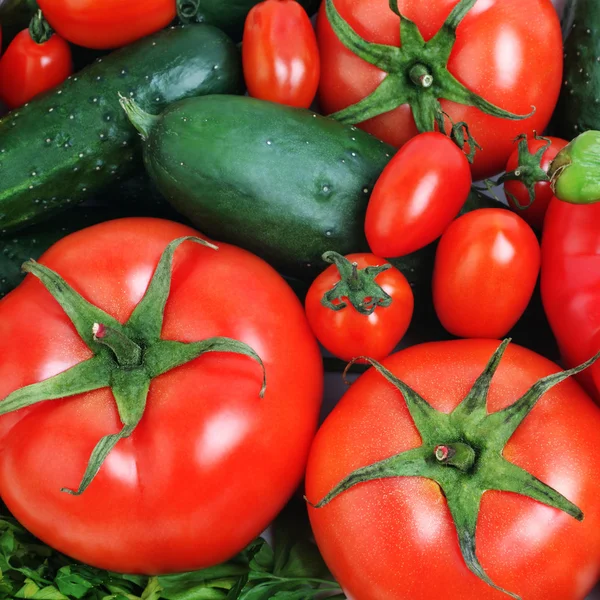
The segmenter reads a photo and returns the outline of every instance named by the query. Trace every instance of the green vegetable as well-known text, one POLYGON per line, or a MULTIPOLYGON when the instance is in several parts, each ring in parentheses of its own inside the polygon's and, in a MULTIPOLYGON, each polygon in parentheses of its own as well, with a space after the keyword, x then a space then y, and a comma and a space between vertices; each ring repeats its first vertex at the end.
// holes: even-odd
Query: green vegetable
POLYGON ((311 600, 322 597, 322 592, 337 593, 336 598, 344 598, 339 587, 330 577, 315 545, 307 540, 308 527, 303 524, 299 530, 297 524, 303 521, 290 509, 275 523, 275 545, 273 549, 264 539, 257 539, 242 553, 227 563, 196 572, 156 577, 132 576, 113 573, 86 566, 60 554, 33 537, 0 507, 0 598, 29 598, 33 600, 287 600, 311 600))
POLYGON ((548 173, 555 196, 563 201, 575 204, 588 204, 600 201, 600 131, 587 131, 570 142, 566 147, 561 150, 554 160, 548 173))
MULTIPOLYGON (((260 0, 179 0, 178 5, 179 18, 183 22, 195 22, 213 25, 224 31, 236 41, 241 40, 246 17, 248 13, 260 0)), ((321 0, 298 0, 311 16, 318 8, 321 0)))
POLYGON ((118 93, 133 97, 147 110, 160 110, 170 103, 192 95, 239 91, 241 83, 241 64, 238 50, 227 36, 213 27, 197 25, 161 31, 98 61, 51 92, 10 113, 0 121, 0 233, 5 233, 47 219, 52 215, 89 197, 96 191, 136 168, 139 151, 138 136, 119 107, 118 93))
POLYGON ((564 67, 563 86, 554 118, 554 125, 558 135, 569 140, 580 133, 592 129, 600 129, 600 63, 597 59, 600 55, 600 2, 596 0, 567 0, 563 22, 563 30, 566 36, 564 50, 564 67))
POLYGON ((147 171, 165 197, 204 233, 221 241, 231 242, 251 250, 287 274, 311 276, 322 269, 320 256, 329 249, 342 254, 368 249, 364 234, 364 217, 369 196, 377 178, 396 150, 364 132, 308 111, 244 97, 228 96, 208 96, 175 103, 158 117, 146 113, 133 101, 125 98, 122 102, 130 118, 145 139, 144 154, 147 171))

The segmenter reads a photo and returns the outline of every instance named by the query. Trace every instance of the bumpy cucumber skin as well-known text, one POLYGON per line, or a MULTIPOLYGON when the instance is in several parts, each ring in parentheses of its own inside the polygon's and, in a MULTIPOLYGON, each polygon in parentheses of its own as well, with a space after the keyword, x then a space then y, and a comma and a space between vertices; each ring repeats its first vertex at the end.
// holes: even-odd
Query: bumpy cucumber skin
MULTIPOLYGON (((246 17, 249 11, 262 0, 200 0, 199 7, 195 20, 200 23, 207 23, 215 26, 224 31, 235 40, 238 41, 242 39, 243 30, 246 17)), ((319 6, 321 0, 299 0, 299 2, 307 11, 309 15, 314 14, 319 6)))
POLYGON ((53 214, 85 199, 120 176, 127 175, 136 168, 141 156, 139 136, 120 107, 118 93, 132 97, 146 110, 158 112, 172 102, 194 95, 212 93, 236 93, 242 89, 242 73, 239 51, 224 33, 208 25, 191 25, 165 30, 101 59, 51 92, 10 113, 0 121, 0 233, 5 233, 47 219, 53 214))
POLYGON ((600 2, 596 0, 568 0, 563 21, 563 30, 566 35, 564 51, 565 55, 563 85, 553 124, 557 134, 569 141, 584 131, 600 128, 600 2))
POLYGON ((206 96, 182 101, 170 106, 156 121, 144 146, 144 155, 147 171, 165 197, 202 232, 218 240, 234 243, 260 255, 287 275, 314 274, 322 269, 321 255, 329 249, 343 254, 367 249, 364 231, 364 217, 369 196, 378 177, 396 150, 366 133, 311 112, 240 96, 206 96))

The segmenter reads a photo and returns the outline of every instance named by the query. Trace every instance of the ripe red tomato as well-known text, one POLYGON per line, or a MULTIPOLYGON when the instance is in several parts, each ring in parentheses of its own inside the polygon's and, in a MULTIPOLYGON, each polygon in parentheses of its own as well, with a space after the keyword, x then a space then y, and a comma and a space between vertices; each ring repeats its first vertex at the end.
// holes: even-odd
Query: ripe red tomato
POLYGON ((72 58, 69 44, 56 33, 41 43, 34 41, 29 30, 23 30, 13 39, 0 60, 0 98, 11 110, 25 104, 38 95, 52 89, 62 83, 73 71, 72 58))
POLYGON ((87 48, 100 49, 109 49, 124 46, 161 29, 168 25, 176 16, 176 0, 39 0, 38 4, 52 27, 64 38, 73 43, 87 48))
POLYGON ((305 303, 307 317, 313 332, 326 349, 339 358, 348 361, 361 356, 381 360, 390 354, 401 340, 410 325, 414 307, 414 298, 411 287, 403 274, 384 260, 370 254, 353 254, 343 258, 338 254, 334 264, 317 277, 309 289, 305 303))
POLYGON ((436 312, 445 329, 456 336, 479 338, 499 338, 507 334, 524 312, 532 296, 540 269, 540 248, 536 236, 528 225, 518 216, 504 209, 480 209, 464 215, 451 224, 442 237, 437 249, 433 280, 433 295, 436 312))
MULTIPOLYGON (((249 344, 262 359, 266 369, 266 394, 260 399, 261 367, 249 357, 219 351, 208 354, 153 378, 142 418, 130 437, 120 440, 88 487, 79 497, 61 492, 61 488, 77 489, 92 451, 102 436, 118 432, 122 426, 112 390, 106 388, 25 408, 0 417, 0 495, 15 517, 44 542, 86 563, 109 570, 149 574, 191 570, 226 561, 256 537, 278 513, 300 483, 318 418, 322 392, 322 360, 298 299, 281 277, 265 262, 243 250, 222 243, 217 251, 186 241, 175 253, 171 288, 160 339, 193 342, 222 335, 249 344)), ((138 218, 106 222, 63 238, 44 255, 40 262, 56 271, 89 301, 124 324, 143 297, 161 255, 172 239, 198 234, 188 227, 162 220, 138 218)), ((54 376, 90 358, 97 344, 87 347, 60 306, 37 279, 31 276, 0 302, 0 410, 10 392, 54 376)), ((155 369, 149 357, 157 357, 152 339, 143 354, 144 369, 155 369)), ((126 370, 126 379, 140 376, 139 368, 126 370)))
POLYGON ((253 7, 246 20, 242 48, 244 75, 250 96, 264 100, 307 109, 312 103, 316 94, 320 75, 319 53, 315 33, 305 9, 295 0, 266 0, 253 7))
MULTIPOLYGON (((545 393, 495 458, 516 464, 568 498, 583 511, 584 519, 581 523, 565 513, 517 493, 490 490, 483 493, 476 529, 476 553, 482 566, 494 583, 526 599, 583 600, 600 575, 600 457, 597 450, 600 439, 600 410, 572 379, 545 393)), ((468 570, 459 548, 456 528, 440 485, 425 477, 392 477, 361 483, 342 493, 324 507, 308 509, 314 533, 325 560, 348 597, 358 600, 420 599, 501 600, 508 597, 484 583, 468 570)), ((350 473, 424 444, 415 423, 429 420, 427 410, 413 419, 407 407, 406 395, 372 368, 350 388, 319 431, 311 450, 306 479, 307 499, 316 504, 350 473)), ((460 340, 415 346, 390 356, 383 364, 438 411, 449 414, 468 393, 499 343, 489 340, 460 340)), ((528 350, 511 344, 499 364, 487 398, 487 411, 492 414, 512 404, 539 379, 559 370, 556 365, 528 350)), ((457 475, 460 484, 470 486, 483 470, 457 475)), ((503 475, 491 468, 489 486, 503 475)), ((445 444, 444 430, 438 430, 437 444, 445 444)))
POLYGON ((374 188, 368 206, 365 225, 367 241, 374 255, 391 258, 409 254, 427 245, 437 239, 456 216, 467 200, 472 182, 468 161, 462 151, 447 137, 438 132, 420 134, 403 147, 386 166, 374 188))
MULTIPOLYGON (((512 142, 517 135, 524 132, 543 131, 551 117, 560 92, 563 58, 561 27, 554 7, 549 0, 478 0, 458 27, 456 41, 449 56, 448 70, 459 82, 492 104, 517 115, 528 115, 535 106, 535 114, 525 120, 513 121, 485 114, 477 108, 447 100, 441 100, 441 108, 456 122, 464 121, 470 126, 472 135, 483 148, 475 157, 472 176, 475 180, 491 176, 502 171, 512 150, 512 142)), ((384 71, 360 58, 342 44, 333 31, 326 15, 326 1, 321 4, 317 29, 323 76, 320 83, 319 96, 325 114, 334 113, 356 103, 375 91, 387 75, 384 71)), ((400 19, 390 8, 390 0, 333 0, 337 10, 358 35, 370 42, 398 47, 400 43, 400 19)), ((415 23, 426 41, 432 40, 459 0, 397 0, 400 12, 415 23)), ((359 126, 382 140, 399 147, 417 134, 414 118, 407 103, 400 107, 363 122, 359 126)), ((399 92, 391 91, 390 96, 401 97, 399 92)), ((411 86, 406 93, 420 91, 411 86)), ((425 57, 424 64, 431 62, 431 57, 425 57)), ((411 81, 405 72, 405 82, 411 81)))
MULTIPOLYGON (((506 171, 513 173, 517 170, 521 172, 520 179, 506 180, 504 186, 509 204, 524 220, 537 230, 542 230, 545 216, 550 202, 554 195, 549 181, 539 181, 538 178, 542 173, 536 176, 534 170, 540 169, 547 174, 551 164, 558 153, 567 145, 567 141, 559 138, 548 137, 550 144, 542 155, 541 160, 530 166, 528 159, 524 168, 522 159, 520 162, 520 148, 515 148, 506 165, 506 171), (534 192, 534 199, 532 203, 527 187, 523 182, 523 176, 527 177, 530 172, 533 177, 532 184, 534 192)), ((534 158, 535 154, 548 145, 548 141, 541 139, 527 139, 528 157, 534 158)))

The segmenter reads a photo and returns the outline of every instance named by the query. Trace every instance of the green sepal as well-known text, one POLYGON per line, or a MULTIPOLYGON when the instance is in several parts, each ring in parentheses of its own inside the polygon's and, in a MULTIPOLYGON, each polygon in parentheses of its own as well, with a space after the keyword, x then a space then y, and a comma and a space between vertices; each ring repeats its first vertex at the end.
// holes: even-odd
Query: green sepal
POLYGON ((386 263, 380 266, 369 266, 363 269, 359 269, 357 263, 352 263, 346 258, 332 250, 323 254, 322 259, 336 266, 340 275, 340 280, 332 289, 325 293, 321 301, 322 305, 334 311, 344 310, 348 305, 345 299, 362 315, 369 316, 379 307, 386 308, 392 304, 393 300, 375 280, 380 274, 392 268, 392 264, 386 263))
POLYGON ((475 543, 477 522, 482 495, 489 489, 520 494, 563 512, 579 521, 583 520, 583 512, 573 502, 523 469, 506 460, 502 455, 505 445, 542 396, 554 386, 592 365, 600 356, 600 352, 581 366, 543 378, 511 406, 491 414, 487 412, 487 398, 492 380, 510 340, 501 343, 464 399, 450 414, 439 412, 415 391, 378 362, 364 357, 357 359, 368 362, 401 393, 422 440, 421 446, 357 469, 344 478, 323 498, 314 504, 307 499, 312 508, 321 509, 352 488, 376 480, 410 476, 427 478, 437 483, 444 495, 455 526, 462 555, 466 565, 473 573, 490 586, 517 600, 519 596, 500 587, 490 579, 478 560, 475 543))
POLYGON ((54 31, 43 15, 42 10, 38 10, 31 19, 29 26, 29 33, 31 38, 36 44, 41 45, 47 42, 54 35, 54 31))

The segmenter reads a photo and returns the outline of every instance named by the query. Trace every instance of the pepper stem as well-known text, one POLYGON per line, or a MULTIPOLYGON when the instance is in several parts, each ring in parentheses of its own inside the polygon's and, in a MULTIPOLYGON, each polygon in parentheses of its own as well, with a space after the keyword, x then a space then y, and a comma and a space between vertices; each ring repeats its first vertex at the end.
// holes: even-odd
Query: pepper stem
POLYGON ((469 471, 473 467, 476 456, 475 452, 472 447, 464 443, 456 442, 456 443, 440 445, 436 446, 434 451, 435 457, 441 464, 454 467, 465 473, 469 471))
POLYGON ((92 330, 95 341, 111 349, 120 367, 126 369, 130 369, 138 367, 142 364, 142 348, 121 332, 115 329, 99 323, 94 323, 92 330))

